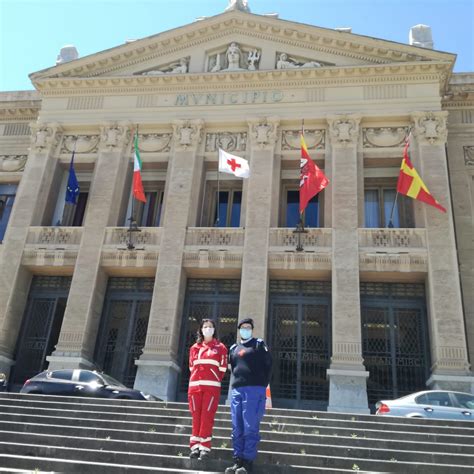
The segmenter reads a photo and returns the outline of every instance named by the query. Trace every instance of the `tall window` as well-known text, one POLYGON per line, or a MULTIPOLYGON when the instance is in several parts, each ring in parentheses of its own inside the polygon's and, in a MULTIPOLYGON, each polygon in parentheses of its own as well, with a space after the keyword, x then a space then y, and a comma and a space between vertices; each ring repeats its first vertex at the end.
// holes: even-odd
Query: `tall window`
POLYGON ((242 200, 242 184, 238 182, 225 180, 220 182, 218 193, 217 188, 217 181, 208 181, 203 202, 201 225, 208 227, 240 227, 240 223, 242 200))
POLYGON ((17 184, 0 184, 0 242, 2 242, 4 237, 16 194, 17 184))
MULTIPOLYGON (((135 221, 139 227, 156 227, 160 226, 160 222, 162 215, 163 208, 164 190, 165 182, 146 182, 145 180, 144 185, 146 203, 136 200, 133 203, 133 212, 135 221)), ((131 195, 124 225, 129 226, 129 218, 132 211, 132 197, 131 195)))
MULTIPOLYGON (((64 226, 82 226, 85 214, 88 197, 88 192, 80 192, 76 204, 65 203, 62 218, 59 225, 64 226)), ((86 184, 80 182, 80 189, 82 190, 86 184)))
POLYGON ((382 228, 388 226, 393 207, 392 222, 394 228, 409 228, 414 227, 414 222, 411 198, 399 194, 395 206, 394 203, 396 196, 396 183, 392 180, 385 182, 381 182, 366 180, 366 184, 364 192, 364 201, 365 223, 365 228, 382 228))
MULTIPOLYGON (((299 189, 294 186, 283 185, 282 194, 282 201, 280 219, 281 227, 295 227, 298 225, 300 217, 299 210, 299 189)), ((304 217, 304 227, 322 227, 322 196, 320 192, 310 200, 305 210, 304 217)))

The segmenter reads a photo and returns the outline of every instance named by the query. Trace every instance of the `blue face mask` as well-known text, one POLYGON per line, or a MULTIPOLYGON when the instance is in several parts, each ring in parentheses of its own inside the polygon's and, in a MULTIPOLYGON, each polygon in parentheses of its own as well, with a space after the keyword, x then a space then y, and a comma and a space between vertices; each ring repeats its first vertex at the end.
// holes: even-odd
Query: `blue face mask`
POLYGON ((250 339, 252 336, 252 329, 244 328, 240 328, 239 330, 241 339, 244 340, 250 339))

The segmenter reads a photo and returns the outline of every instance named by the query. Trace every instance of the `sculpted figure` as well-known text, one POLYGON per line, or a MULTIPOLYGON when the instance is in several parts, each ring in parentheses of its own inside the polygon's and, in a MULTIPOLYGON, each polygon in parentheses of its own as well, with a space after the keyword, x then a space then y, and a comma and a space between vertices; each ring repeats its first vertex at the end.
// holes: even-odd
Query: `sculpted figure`
POLYGON ((248 64, 248 70, 256 70, 260 59, 260 54, 258 50, 248 51, 248 56, 247 60, 248 64))
POLYGON ((167 67, 166 69, 162 70, 154 70, 143 73, 145 75, 158 75, 174 73, 187 73, 188 71, 188 59, 186 58, 180 58, 179 63, 175 63, 167 67))
POLYGON ((240 70, 240 63, 241 51, 237 43, 233 42, 232 42, 228 48, 226 53, 228 62, 228 65, 227 70, 240 70))
POLYGON ((289 59, 287 53, 281 53, 277 62, 277 69, 301 68, 321 67, 321 64, 315 61, 311 61, 303 63, 299 63, 293 60, 294 59, 289 59))
POLYGON ((233 10, 238 10, 250 13, 250 9, 248 5, 248 1, 246 0, 229 0, 229 3, 225 10, 225 12, 233 10))

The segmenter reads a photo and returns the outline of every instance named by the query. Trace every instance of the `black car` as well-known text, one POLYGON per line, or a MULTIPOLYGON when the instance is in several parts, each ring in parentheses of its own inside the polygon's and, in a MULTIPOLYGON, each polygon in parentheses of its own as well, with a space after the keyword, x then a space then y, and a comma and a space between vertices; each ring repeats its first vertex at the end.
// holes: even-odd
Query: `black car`
POLYGON ((24 384, 20 393, 52 395, 95 397, 119 399, 148 400, 159 400, 155 396, 141 392, 141 391, 128 388, 118 381, 106 374, 95 371, 79 369, 60 369, 62 370, 44 371, 28 380, 24 384))

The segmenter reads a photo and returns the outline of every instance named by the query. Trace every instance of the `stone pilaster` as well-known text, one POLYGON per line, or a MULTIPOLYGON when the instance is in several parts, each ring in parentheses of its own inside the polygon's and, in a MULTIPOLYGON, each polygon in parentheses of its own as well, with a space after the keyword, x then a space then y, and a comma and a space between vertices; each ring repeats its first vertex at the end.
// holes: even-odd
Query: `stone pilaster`
POLYGON ((0 258, 0 327, 0 371, 9 374, 10 367, 13 363, 13 354, 20 328, 30 285, 31 275, 21 264, 22 255, 30 226, 40 224, 47 202, 48 195, 57 164, 55 156, 56 149, 61 137, 61 128, 58 124, 50 123, 43 124, 37 123, 31 125, 32 131, 31 146, 23 175, 16 195, 14 208, 10 217, 5 237, 2 245, 3 249, 0 258))
POLYGON ((138 368, 134 387, 152 393, 166 400, 174 399, 178 375, 180 368, 177 360, 179 339, 186 282, 186 277, 182 264, 187 226, 195 225, 197 206, 195 200, 196 192, 202 179, 203 167, 203 156, 198 154, 198 147, 202 139, 204 125, 202 120, 178 120, 173 123, 174 137, 174 150, 168 166, 166 205, 163 218, 162 234, 152 303, 146 341, 142 356, 136 362, 138 368))
POLYGON ((420 204, 424 218, 428 250, 427 303, 429 308, 432 367, 432 374, 427 383, 431 387, 470 391, 474 389, 474 378, 469 370, 458 266, 454 230, 445 147, 447 136, 446 122, 448 113, 444 112, 417 112, 412 114, 412 127, 414 139, 412 144, 419 173, 430 192, 448 211, 443 213, 431 206, 420 204))
POLYGON ((358 177, 361 172, 357 152, 360 117, 351 115, 328 117, 328 130, 330 145, 332 171, 331 175, 332 227, 333 244, 332 251, 332 355, 330 367, 327 372, 330 382, 329 411, 338 411, 368 413, 368 405, 366 385, 368 374, 364 369, 362 356, 359 276, 358 227, 358 177))
POLYGON ((101 128, 101 139, 98 157, 94 169, 87 209, 83 226, 84 228, 61 330, 56 350, 48 358, 50 368, 88 368, 93 366, 93 357, 99 324, 102 313, 103 302, 108 278, 100 266, 101 251, 106 227, 117 225, 122 201, 129 192, 126 185, 127 173, 130 168, 130 143, 131 129, 128 123, 106 123, 101 128))
POLYGON ((250 174, 247 187, 247 211, 245 221, 245 237, 242 269, 239 318, 250 317, 254 319, 255 323, 254 334, 259 337, 264 337, 268 295, 268 265, 269 231, 271 223, 272 209, 279 204, 274 198, 275 187, 279 185, 274 175, 279 169, 275 164, 275 147, 279 123, 278 118, 266 118, 249 120, 250 154, 250 174))

